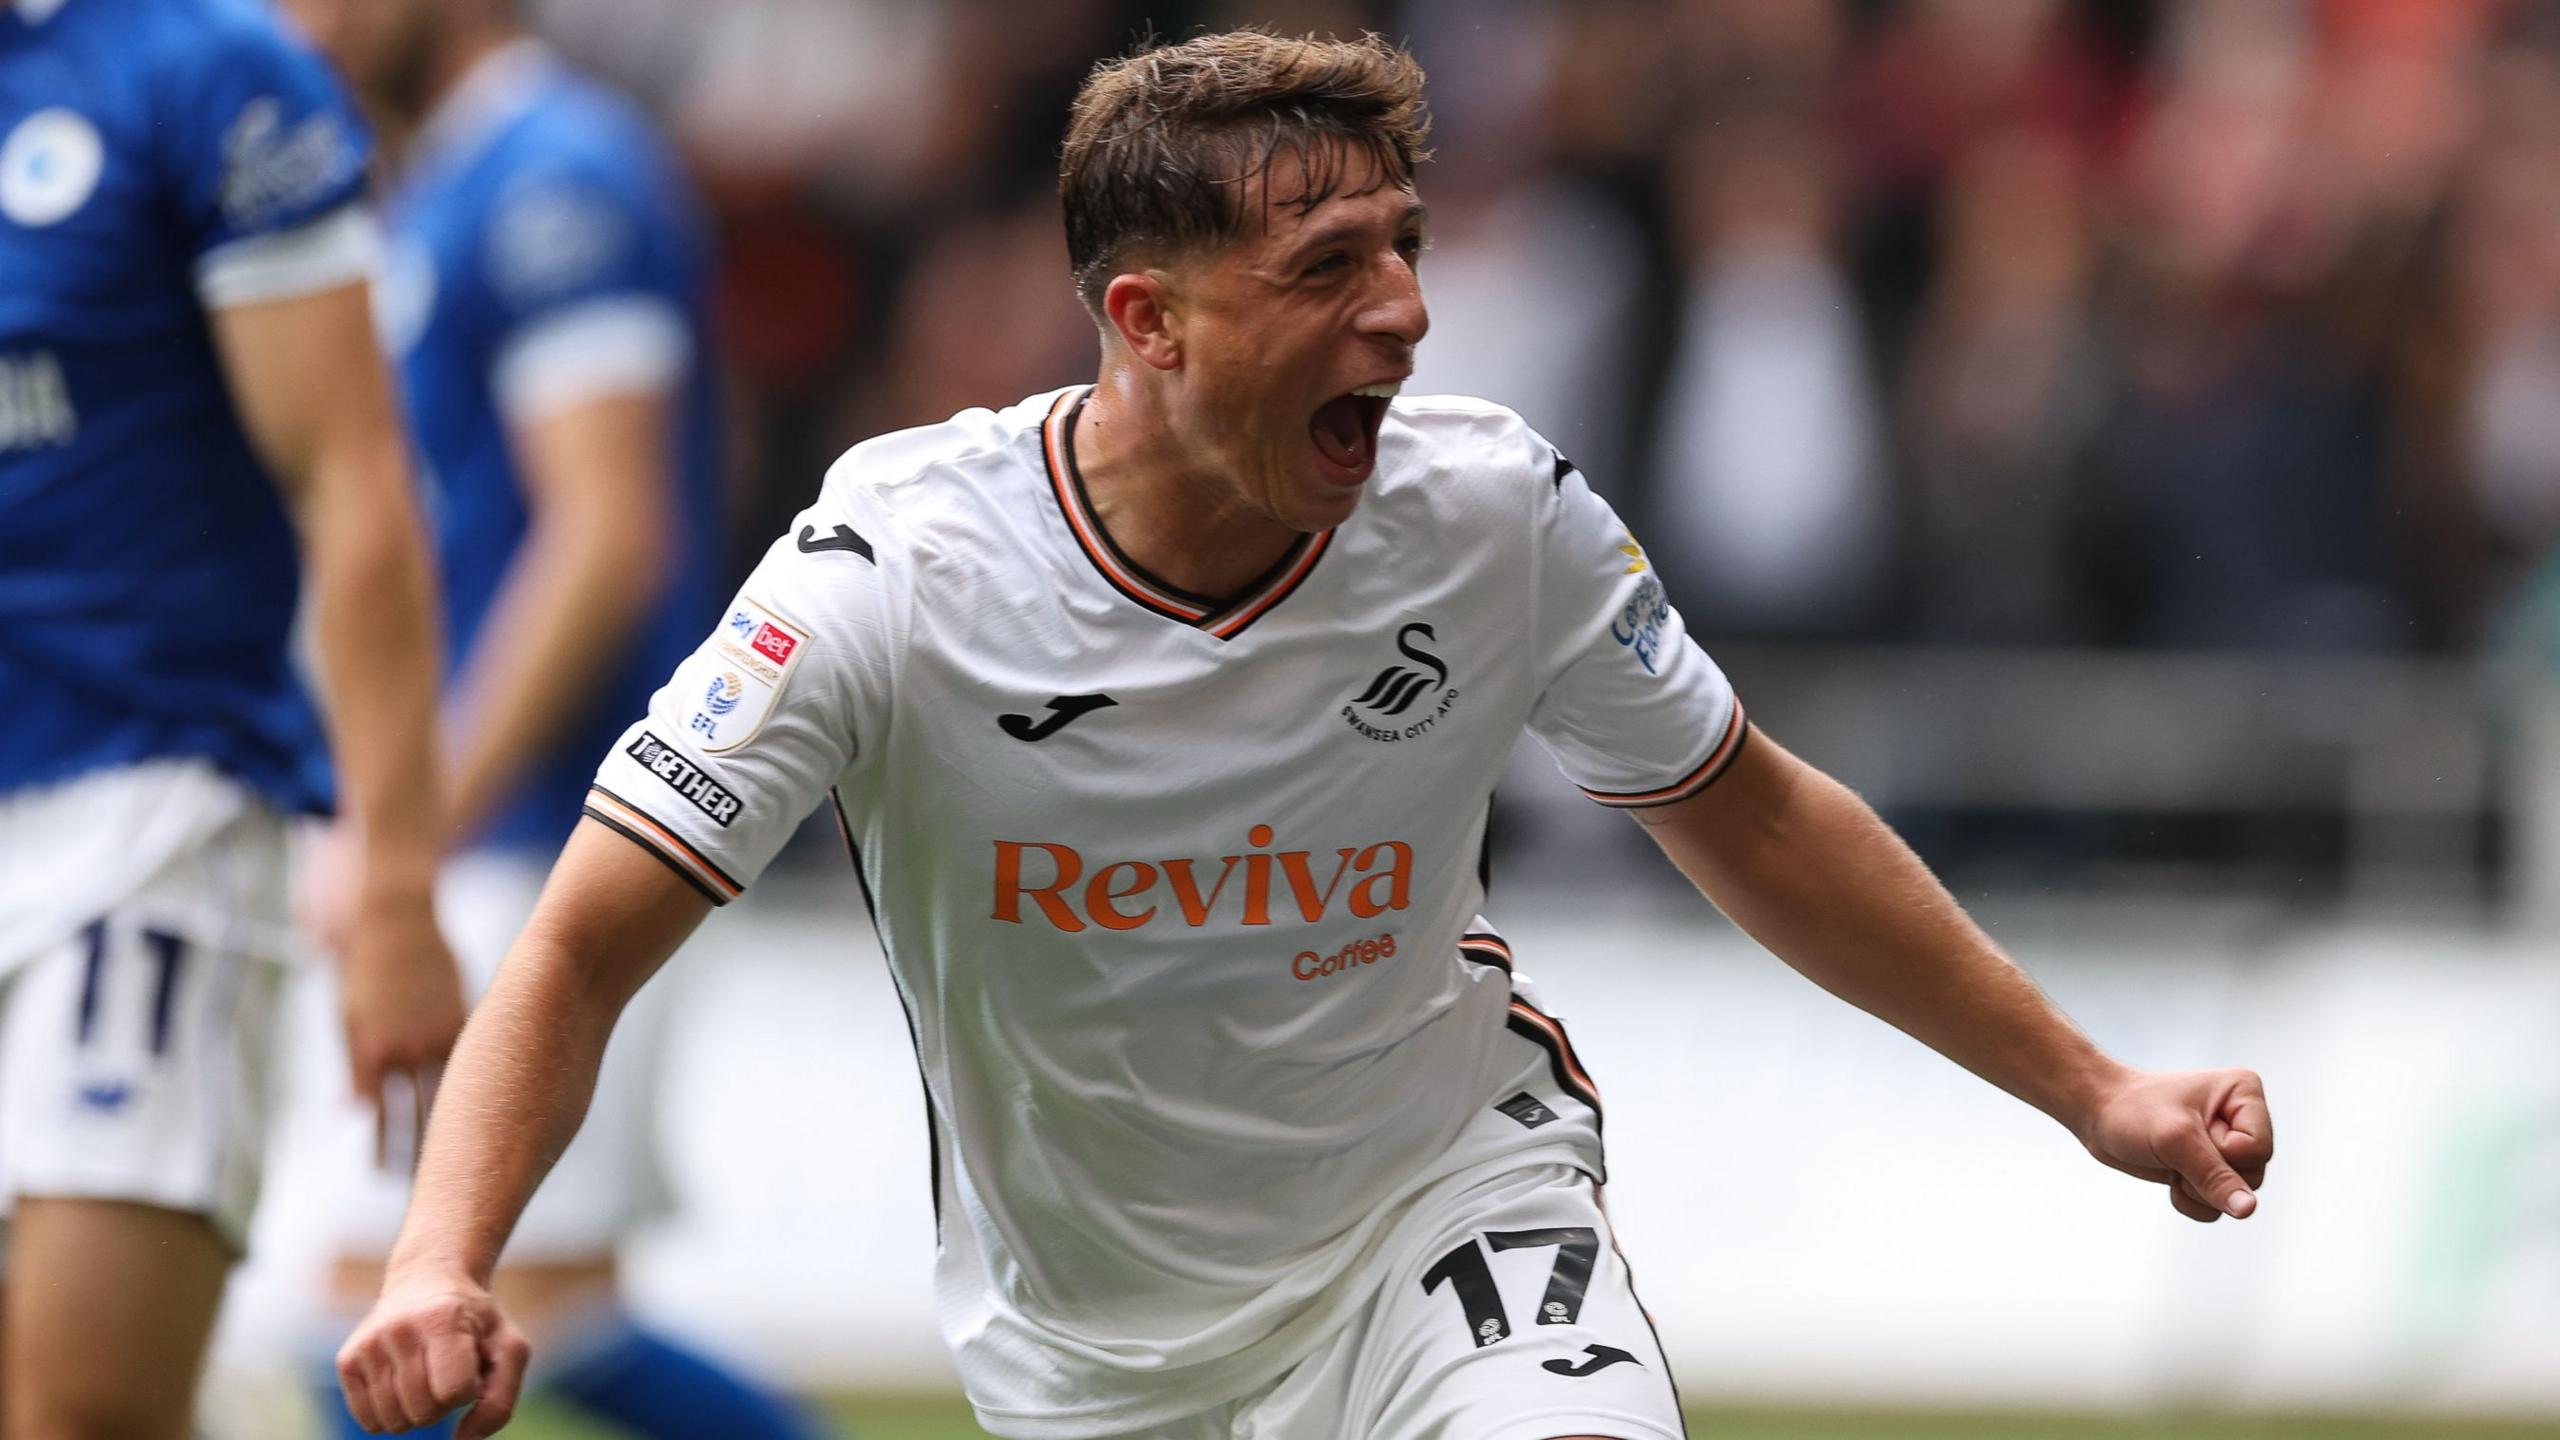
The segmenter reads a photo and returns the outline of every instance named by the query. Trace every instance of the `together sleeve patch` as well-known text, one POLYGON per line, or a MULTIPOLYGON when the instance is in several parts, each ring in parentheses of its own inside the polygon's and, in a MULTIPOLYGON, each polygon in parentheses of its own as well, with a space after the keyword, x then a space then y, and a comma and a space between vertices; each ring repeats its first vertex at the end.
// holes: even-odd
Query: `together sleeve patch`
POLYGON ((711 777, 675 747, 645 729, 637 733, 625 748, 625 753, 718 825, 727 829, 744 807, 738 796, 711 777))

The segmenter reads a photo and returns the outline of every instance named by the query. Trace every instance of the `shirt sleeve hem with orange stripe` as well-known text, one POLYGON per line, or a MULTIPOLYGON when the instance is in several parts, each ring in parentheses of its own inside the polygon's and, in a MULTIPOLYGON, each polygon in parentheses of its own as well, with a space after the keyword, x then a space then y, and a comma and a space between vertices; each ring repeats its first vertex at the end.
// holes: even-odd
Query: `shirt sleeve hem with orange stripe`
POLYGON ((1678 780, 1666 786, 1638 792, 1613 792, 1580 787, 1595 802, 1612 808, 1637 809, 1666 805, 1690 798, 1711 785, 1725 773, 1747 743, 1749 727, 1742 703, 1735 699, 1727 727, 1704 760, 1678 780))
POLYGON ((667 827, 620 796, 600 785, 591 788, 583 808, 584 814, 626 838, 663 863, 716 906, 727 904, 743 892, 743 886, 667 827))

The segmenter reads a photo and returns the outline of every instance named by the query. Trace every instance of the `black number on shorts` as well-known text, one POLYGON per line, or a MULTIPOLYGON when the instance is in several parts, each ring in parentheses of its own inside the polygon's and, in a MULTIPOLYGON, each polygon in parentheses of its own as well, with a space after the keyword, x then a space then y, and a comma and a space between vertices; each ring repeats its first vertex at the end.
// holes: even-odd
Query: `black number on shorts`
POLYGON ((1490 1268, 1475 1240, 1471 1239, 1448 1252, 1420 1280, 1426 1295, 1437 1291, 1444 1281, 1451 1285, 1461 1305, 1472 1340, 1480 1348, 1509 1337, 1510 1325, 1490 1268))
POLYGON ((155 1057, 166 1053, 178 973, 187 947, 183 937, 159 930, 144 929, 142 937, 158 962, 158 973, 151 1015, 151 1049, 155 1057))
POLYGON ((91 922, 81 933, 86 948, 84 974, 77 1013, 75 1035, 77 1045, 85 1046, 91 1038, 98 1008, 106 943, 106 921, 102 919, 91 922))
MULTIPOLYGON (((156 1056, 166 1054, 173 1014, 177 982, 188 946, 183 936, 155 929, 144 929, 140 936, 159 965, 150 1014, 151 1052, 156 1056)), ((100 1003, 109 934, 106 920, 92 921, 81 933, 85 950, 83 978, 76 1017, 76 1043, 85 1046, 92 1038, 100 1003)))
MULTIPOLYGON (((1556 1227, 1484 1234, 1483 1239, 1497 1253, 1513 1249, 1557 1247, 1557 1256, 1538 1308, 1537 1324, 1570 1326, 1579 1320, 1596 1259, 1599 1238, 1592 1227, 1556 1227)), ((1420 1280, 1426 1294, 1435 1293, 1445 1281, 1454 1288, 1472 1339, 1479 1348, 1509 1337, 1511 1326, 1489 1266, 1476 1241, 1469 1240, 1444 1255, 1420 1280)))
POLYGON ((1590 1227, 1561 1227, 1507 1232, 1487 1232, 1485 1238, 1496 1253, 1519 1248, 1559 1247, 1556 1260, 1538 1310, 1537 1323, 1544 1325, 1571 1325, 1578 1321, 1594 1266, 1598 1245, 1596 1230, 1590 1227))

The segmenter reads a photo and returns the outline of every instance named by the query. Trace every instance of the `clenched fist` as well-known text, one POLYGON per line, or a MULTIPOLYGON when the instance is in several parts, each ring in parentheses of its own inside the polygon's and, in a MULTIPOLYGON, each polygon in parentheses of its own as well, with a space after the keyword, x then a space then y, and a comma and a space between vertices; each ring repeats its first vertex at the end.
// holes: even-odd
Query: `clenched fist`
POLYGON ((2274 1131, 2261 1080, 2253 1071, 2233 1069, 2189 1072, 2127 1072, 2124 1079, 2099 1098, 2076 1129, 2083 1144, 2099 1160, 2126 1173, 2167 1186, 2172 1206, 2189 1218, 2209 1224, 2225 1215, 2245 1219, 2257 1209, 2256 1191, 2274 1154, 2274 1131))
POLYGON ((481 1440, 502 1428, 514 1414, 531 1348, 526 1339, 482 1285, 459 1275, 441 1283, 413 1284, 394 1280, 337 1356, 337 1371, 353 1416, 370 1432, 395 1433, 430 1425, 465 1405, 471 1408, 457 1429, 456 1440, 481 1440))

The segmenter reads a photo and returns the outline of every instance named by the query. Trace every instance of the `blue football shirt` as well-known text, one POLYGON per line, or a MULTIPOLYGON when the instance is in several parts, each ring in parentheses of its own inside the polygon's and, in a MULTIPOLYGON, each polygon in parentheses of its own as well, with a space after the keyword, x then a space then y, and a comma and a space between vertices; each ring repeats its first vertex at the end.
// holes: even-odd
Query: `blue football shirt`
POLYGON ((441 564, 450 664, 460 668, 484 641, 508 575, 529 533, 528 499, 510 439, 512 429, 590 398, 633 391, 663 394, 670 408, 668 494, 632 499, 667 507, 677 539, 658 605, 604 669, 605 679, 479 839, 500 846, 555 850, 576 822, 598 759, 717 616, 722 528, 714 393, 706 330, 709 248, 692 194, 662 142, 631 104, 558 63, 539 43, 525 39, 482 58, 428 118, 385 212, 393 244, 379 299, 386 344, 398 356, 441 564))
POLYGON ((370 140, 321 59, 281 27, 264 0, 23 0, 0 6, 0 691, 11 698, 8 742, 0 745, 0 794, 145 760, 200 756, 286 810, 324 810, 330 786, 322 729, 287 654, 299 583, 297 547, 279 491, 253 455, 229 400, 207 320, 208 309, 314 292, 361 278, 374 252, 360 197, 370 140))

